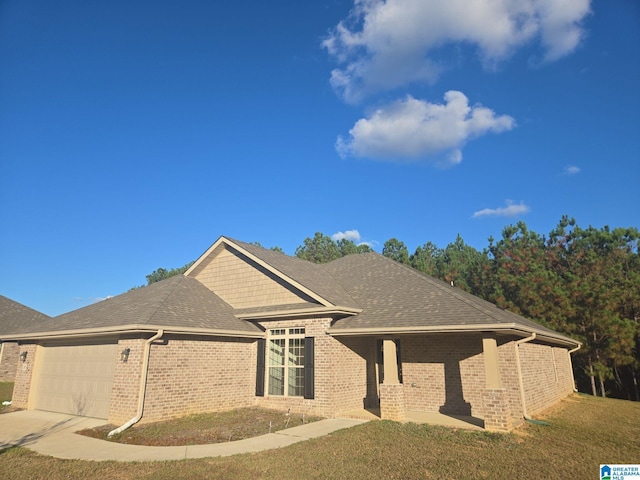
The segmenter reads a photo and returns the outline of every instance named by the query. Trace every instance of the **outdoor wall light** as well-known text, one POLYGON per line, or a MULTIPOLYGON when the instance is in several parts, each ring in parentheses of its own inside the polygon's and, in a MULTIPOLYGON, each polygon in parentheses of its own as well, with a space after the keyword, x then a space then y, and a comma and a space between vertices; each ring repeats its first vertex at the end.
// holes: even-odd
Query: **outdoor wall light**
POLYGON ((126 348, 122 350, 120 359, 121 359, 122 362, 125 363, 129 360, 128 359, 130 352, 130 348, 126 348))
POLYGON ((24 363, 26 360, 28 351, 24 351, 20 353, 19 357, 21 362, 24 363))

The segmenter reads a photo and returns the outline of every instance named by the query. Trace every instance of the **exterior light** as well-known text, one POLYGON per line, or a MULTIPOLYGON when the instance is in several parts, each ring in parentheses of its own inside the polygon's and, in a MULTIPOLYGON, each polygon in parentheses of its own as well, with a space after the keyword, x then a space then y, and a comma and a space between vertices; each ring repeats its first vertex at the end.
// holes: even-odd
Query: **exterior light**
POLYGON ((130 348, 126 348, 122 350, 120 358, 123 363, 125 363, 129 360, 128 359, 130 352, 130 348))
POLYGON ((26 351, 24 351, 20 353, 19 357, 21 362, 24 363, 26 360, 28 352, 26 351))

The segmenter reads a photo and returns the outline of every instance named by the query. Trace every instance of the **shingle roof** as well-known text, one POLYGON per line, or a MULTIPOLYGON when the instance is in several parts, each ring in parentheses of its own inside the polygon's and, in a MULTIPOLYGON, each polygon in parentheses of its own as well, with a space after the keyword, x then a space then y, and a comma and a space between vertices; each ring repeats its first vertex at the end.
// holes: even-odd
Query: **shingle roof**
MULTIPOLYGON (((282 274, 336 306, 347 307, 362 313, 346 316, 349 312, 344 310, 329 331, 337 335, 355 331, 384 333, 404 330, 433 331, 455 327, 459 330, 472 330, 492 326, 496 329, 535 332, 568 344, 576 342, 522 316, 503 310, 492 304, 376 253, 354 254, 325 264, 319 265, 243 242, 221 237, 282 274)), ((37 334, 44 332, 73 331, 118 328, 166 327, 178 331, 235 332, 239 335, 260 336, 263 332, 254 324, 239 318, 248 312, 280 310, 284 313, 302 308, 301 304, 239 310, 235 310, 214 293, 194 278, 179 275, 153 284, 53 318, 46 317, 38 322, 20 322, 0 331, 0 335, 37 334)))
POLYGON ((474 326, 496 324, 517 325, 529 330, 547 333, 555 337, 563 336, 539 324, 514 313, 501 309, 495 305, 434 278, 428 276, 376 253, 366 253, 344 257, 322 266, 326 273, 343 285, 346 291, 360 303, 364 308, 361 314, 337 320, 331 328, 332 332, 337 333, 341 330, 452 326, 474 326))
POLYGON ((0 296, 0 336, 15 333, 32 325, 36 326, 51 317, 1 295, 0 296))
POLYGON ((231 307, 197 280, 179 275, 170 278, 56 317, 27 329, 21 329, 20 334, 115 327, 136 326, 171 327, 178 330, 183 329, 217 330, 261 335, 261 330, 253 324, 234 317, 231 307))
POLYGON ((362 308, 345 290, 343 286, 332 278, 323 274, 322 266, 314 263, 261 247, 226 237, 224 237, 285 275, 335 305, 357 309, 362 308))

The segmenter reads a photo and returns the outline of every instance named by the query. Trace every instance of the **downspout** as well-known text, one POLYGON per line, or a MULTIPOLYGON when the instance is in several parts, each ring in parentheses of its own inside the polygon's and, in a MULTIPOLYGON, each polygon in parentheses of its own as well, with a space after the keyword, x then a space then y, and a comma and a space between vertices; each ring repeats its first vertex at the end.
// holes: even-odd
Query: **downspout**
POLYGON ((142 374, 139 391, 137 414, 124 424, 108 433, 108 437, 118 434, 127 429, 136 423, 142 418, 148 373, 148 367, 151 343, 156 340, 162 337, 164 332, 163 329, 159 329, 157 333, 146 341, 143 354, 142 374))
MULTIPOLYGON (((573 376, 573 370, 572 359, 571 354, 577 351, 581 348, 582 344, 577 344, 579 345, 575 348, 568 351, 569 357, 570 370, 573 376)), ((575 383, 575 377, 574 379, 574 387, 573 391, 577 393, 579 391, 578 390, 575 383)))
POLYGON ((522 376, 522 372, 519 353, 519 345, 525 343, 532 341, 537 337, 535 331, 531 336, 519 340, 515 342, 515 355, 518 378, 519 382, 521 402, 523 413, 524 419, 528 421, 533 421, 527 412, 525 398, 523 377, 522 376))

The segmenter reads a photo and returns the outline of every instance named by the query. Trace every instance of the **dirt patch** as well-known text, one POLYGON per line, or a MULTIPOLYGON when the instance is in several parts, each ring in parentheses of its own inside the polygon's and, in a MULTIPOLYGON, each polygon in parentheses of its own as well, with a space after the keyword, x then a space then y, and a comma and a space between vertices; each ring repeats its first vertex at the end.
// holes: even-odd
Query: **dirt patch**
POLYGON ((320 420, 320 417, 310 417, 300 414, 289 414, 281 411, 259 408, 244 408, 231 411, 206 414, 192 415, 168 421, 136 425, 125 431, 110 438, 106 435, 118 426, 112 425, 106 425, 80 431, 76 433, 95 438, 128 444, 155 446, 177 446, 219 443, 250 438, 320 420))

